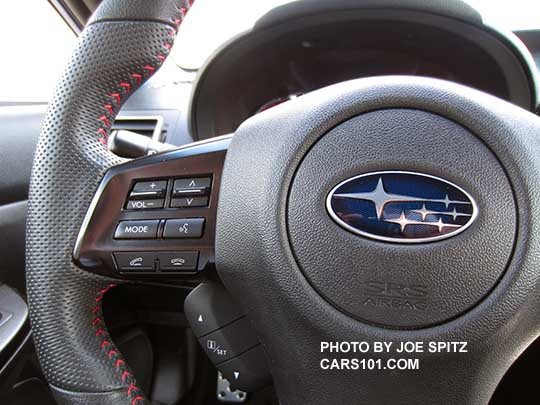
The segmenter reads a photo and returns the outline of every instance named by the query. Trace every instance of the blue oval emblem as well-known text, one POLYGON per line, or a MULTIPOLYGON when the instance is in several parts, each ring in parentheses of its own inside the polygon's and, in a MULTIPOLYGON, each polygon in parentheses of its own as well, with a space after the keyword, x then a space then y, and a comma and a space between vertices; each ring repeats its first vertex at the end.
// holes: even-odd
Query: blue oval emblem
POLYGON ((414 172, 392 171, 383 171, 364 174, 347 179, 332 189, 327 198, 326 205, 330 216, 342 227, 357 234, 382 241, 405 243, 414 243, 427 242, 445 239, 461 233, 473 223, 477 216, 477 206, 472 197, 460 187, 450 182, 434 176, 414 172))

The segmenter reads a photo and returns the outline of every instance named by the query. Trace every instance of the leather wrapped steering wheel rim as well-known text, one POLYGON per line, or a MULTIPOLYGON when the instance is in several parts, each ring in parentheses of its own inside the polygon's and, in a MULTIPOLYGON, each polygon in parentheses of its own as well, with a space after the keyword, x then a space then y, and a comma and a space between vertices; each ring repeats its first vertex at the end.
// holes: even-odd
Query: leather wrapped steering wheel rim
POLYGON ((107 150, 107 140, 111 125, 125 100, 161 67, 170 51, 180 25, 193 1, 181 0, 105 0, 100 6, 85 29, 50 102, 46 119, 40 136, 31 177, 27 226, 27 286, 33 335, 42 369, 58 402, 64 404, 123 404, 140 405, 147 402, 128 365, 110 338, 102 315, 101 302, 104 296, 117 282, 104 277, 84 272, 73 263, 72 250, 86 210, 100 181, 107 169, 124 162, 107 150))

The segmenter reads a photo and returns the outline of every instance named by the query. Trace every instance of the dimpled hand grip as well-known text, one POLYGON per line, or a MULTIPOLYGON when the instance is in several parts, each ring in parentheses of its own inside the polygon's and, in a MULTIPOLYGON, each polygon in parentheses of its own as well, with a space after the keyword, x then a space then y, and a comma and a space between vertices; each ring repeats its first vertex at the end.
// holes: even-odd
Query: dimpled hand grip
POLYGON ((39 138, 31 179, 28 210, 26 251, 28 296, 33 335, 42 368, 59 403, 68 404, 144 404, 146 400, 128 366, 109 337, 102 315, 101 304, 103 297, 115 284, 110 280, 81 271, 72 261, 72 251, 79 229, 97 186, 108 168, 123 162, 108 151, 107 141, 113 121, 123 103, 142 83, 158 70, 169 54, 179 27, 191 4, 186 0, 105 0, 99 7, 81 36, 78 44, 58 84, 39 138))

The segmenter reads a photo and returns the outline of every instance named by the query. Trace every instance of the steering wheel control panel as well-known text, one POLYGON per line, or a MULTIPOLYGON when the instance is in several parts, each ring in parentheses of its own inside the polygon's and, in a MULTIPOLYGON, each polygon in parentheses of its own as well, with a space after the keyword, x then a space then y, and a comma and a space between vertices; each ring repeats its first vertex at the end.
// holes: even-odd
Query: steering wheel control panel
POLYGON ((205 176, 203 177, 190 177, 173 180, 163 179, 148 181, 136 181, 129 195, 124 209, 131 210, 158 209, 166 207, 173 208, 208 207, 209 197, 211 190, 212 176, 205 176))
POLYGON ((157 278, 183 279, 189 282, 204 281, 203 269, 213 268, 216 213, 223 164, 231 137, 228 136, 153 155, 112 168, 106 174, 99 187, 79 233, 73 256, 76 263, 86 270, 113 277, 142 279, 157 278))
POLYGON ((202 236, 205 222, 205 218, 180 218, 178 219, 161 220, 157 219, 155 220, 123 221, 119 222, 114 235, 114 239, 168 239, 199 238, 202 236))
POLYGON ((157 272, 161 271, 168 272, 196 272, 199 252, 195 251, 179 251, 177 252, 115 252, 114 256, 117 268, 121 273, 140 272, 157 272))
MULTIPOLYGON (((136 180, 126 199, 125 210, 153 210, 155 216, 159 217, 159 209, 183 209, 207 207, 211 193, 212 177, 210 175, 199 177, 188 177, 177 179, 136 180)), ((179 239, 202 238, 204 230, 205 222, 205 217, 164 219, 158 218, 152 219, 119 221, 114 234, 114 240, 124 240, 143 239, 147 240, 158 239, 179 239)), ((122 274, 145 273, 157 273, 162 272, 183 274, 196 272, 199 255, 199 251, 177 251, 173 252, 113 252, 117 270, 122 274)))
POLYGON ((263 349, 248 320, 222 285, 203 283, 193 290, 185 300, 184 309, 187 319, 202 348, 221 373, 229 382, 234 389, 251 392, 263 387, 271 381, 263 349))

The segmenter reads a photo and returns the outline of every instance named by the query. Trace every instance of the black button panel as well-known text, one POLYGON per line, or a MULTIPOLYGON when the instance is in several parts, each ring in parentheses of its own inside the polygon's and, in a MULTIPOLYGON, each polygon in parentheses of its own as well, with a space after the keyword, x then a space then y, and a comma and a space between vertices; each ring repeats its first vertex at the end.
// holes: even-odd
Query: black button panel
POLYGON ((202 176, 177 179, 164 179, 149 181, 148 180, 135 182, 127 198, 125 209, 130 210, 142 210, 149 209, 164 208, 166 203, 168 208, 180 208, 185 209, 203 207, 207 207, 209 203, 209 197, 211 193, 212 181, 212 176, 202 176))
MULTIPOLYGON (((113 253, 114 263, 118 272, 126 275, 179 274, 196 273, 198 266, 205 266, 208 261, 208 254, 204 249, 200 251, 170 251, 164 249, 175 249, 177 243, 169 240, 178 239, 202 239, 207 218, 205 208, 209 207, 212 188, 212 175, 200 175, 183 178, 173 177, 157 179, 142 179, 133 181, 122 207, 126 212, 119 220, 113 236, 114 240, 153 240, 163 244, 163 251, 149 252, 137 252, 138 245, 134 243, 131 248, 135 251, 117 251, 113 253), (189 209, 197 209, 196 214, 190 217, 189 209), (143 211, 139 213, 130 213, 126 211, 143 211), (200 254, 202 263, 198 263, 200 254)), ((118 249, 129 250, 130 246, 125 242, 119 242, 118 249)), ((153 241, 150 249, 160 249, 153 241)), ((192 247, 195 241, 185 243, 192 247)), ((194 249, 200 249, 197 244, 194 249)))
POLYGON ((186 297, 184 304, 184 312, 193 332, 204 350, 233 388, 251 392, 263 387, 272 381, 271 380, 264 352, 253 329, 241 309, 221 284, 217 283, 202 283, 186 297))
POLYGON ((149 282, 158 279, 177 285, 192 287, 203 281, 214 278, 215 262, 215 229, 220 183, 224 161, 231 137, 221 137, 211 141, 138 159, 111 168, 98 186, 85 218, 79 230, 72 254, 74 262, 81 268, 94 274, 119 279, 128 279, 149 282), (153 266, 148 257, 137 253, 150 253, 155 255, 153 266), (178 197, 173 197, 175 191, 178 197))
POLYGON ((116 229, 114 239, 157 239, 161 238, 168 239, 178 239, 201 238, 204 230, 205 218, 177 218, 179 219, 157 220, 132 220, 120 221, 116 229), (164 222, 163 232, 158 233, 160 222, 164 222))
POLYGON ((156 239, 159 225, 159 220, 136 220, 134 221, 121 221, 118 225, 115 232, 114 239, 156 239))
POLYGON ((195 251, 178 251, 174 252, 114 252, 113 254, 118 271, 122 273, 132 273, 143 272, 148 273, 150 272, 158 274, 162 272, 169 274, 172 273, 192 273, 196 271, 198 262, 199 252, 195 251))

